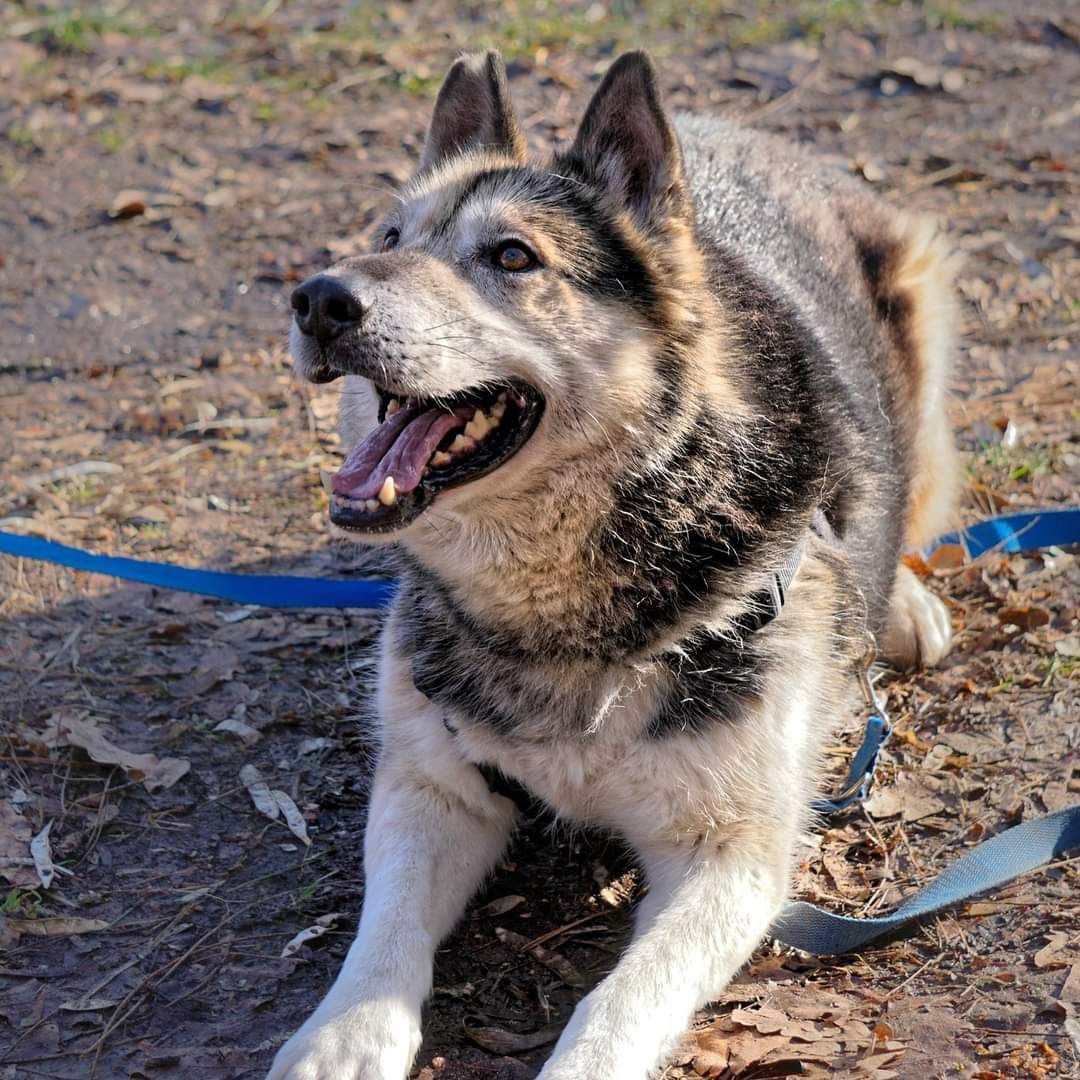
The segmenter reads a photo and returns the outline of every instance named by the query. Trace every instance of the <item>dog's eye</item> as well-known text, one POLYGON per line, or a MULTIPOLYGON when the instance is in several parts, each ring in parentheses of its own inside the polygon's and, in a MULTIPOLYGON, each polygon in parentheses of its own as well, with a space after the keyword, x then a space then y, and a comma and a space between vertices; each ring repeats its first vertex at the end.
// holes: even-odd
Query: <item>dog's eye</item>
POLYGON ((385 252, 397 247, 400 239, 400 231, 395 228, 391 228, 385 235, 382 242, 381 250, 385 252))
POLYGON ((536 256, 523 244, 517 241, 507 241, 500 245, 494 252, 494 264, 500 269, 515 273, 528 270, 539 264, 536 256))

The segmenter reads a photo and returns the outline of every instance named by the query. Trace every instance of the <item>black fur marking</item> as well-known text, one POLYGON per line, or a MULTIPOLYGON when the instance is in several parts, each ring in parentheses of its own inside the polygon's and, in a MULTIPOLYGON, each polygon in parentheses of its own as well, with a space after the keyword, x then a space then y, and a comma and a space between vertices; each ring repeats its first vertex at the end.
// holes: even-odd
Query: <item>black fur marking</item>
POLYGON ((673 681, 673 688, 650 722, 647 730, 650 738, 660 739, 676 735, 700 733, 711 724, 736 721, 745 707, 763 693, 771 656, 763 637, 750 630, 750 618, 737 620, 730 636, 703 632, 686 641, 679 653, 663 653, 658 659, 673 681))

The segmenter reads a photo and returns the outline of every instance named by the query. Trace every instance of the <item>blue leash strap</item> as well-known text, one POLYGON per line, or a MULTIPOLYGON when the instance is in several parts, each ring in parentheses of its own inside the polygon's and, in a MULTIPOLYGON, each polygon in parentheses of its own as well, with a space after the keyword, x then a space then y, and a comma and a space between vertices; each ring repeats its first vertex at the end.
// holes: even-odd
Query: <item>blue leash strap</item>
POLYGON ((788 945, 816 955, 849 953, 878 938, 903 927, 910 922, 1004 884, 1023 874, 1039 867, 1080 844, 1080 809, 1078 805, 1013 827, 982 843, 946 868, 936 879, 903 902, 893 913, 885 916, 859 919, 831 913, 803 901, 789 902, 769 931, 770 935, 788 945))
POLYGON ((956 532, 940 536, 928 549, 926 554, 943 545, 962 545, 969 558, 973 559, 995 548, 1010 554, 1080 543, 1080 506, 1009 514, 986 519, 956 532))
POLYGON ((243 574, 186 568, 164 563, 94 554, 51 541, 0 531, 0 553, 56 563, 76 570, 106 575, 150 585, 204 595, 243 604, 290 608, 381 608, 388 605, 396 587, 387 579, 328 579, 296 576, 243 574))

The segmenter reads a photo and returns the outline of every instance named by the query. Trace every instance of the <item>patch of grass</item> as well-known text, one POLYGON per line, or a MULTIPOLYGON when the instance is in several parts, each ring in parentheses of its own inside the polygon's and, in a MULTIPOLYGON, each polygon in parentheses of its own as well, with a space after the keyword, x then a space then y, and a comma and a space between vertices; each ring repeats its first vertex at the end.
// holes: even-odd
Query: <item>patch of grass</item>
POLYGON ((93 477, 75 477, 70 479, 57 481, 51 485, 52 491, 69 503, 83 505, 91 503, 100 498, 102 493, 99 485, 93 477))
POLYGON ((74 7, 55 11, 46 16, 43 26, 31 34, 30 38, 51 50, 70 53, 91 53, 102 36, 109 33, 132 37, 148 36, 155 33, 152 26, 133 22, 123 16, 74 7))
POLYGON ((236 76, 235 68, 220 57, 212 56, 191 58, 170 57, 149 63, 141 71, 144 78, 178 83, 191 76, 195 76, 219 83, 228 83, 234 81, 236 76))
POLYGON ((983 444, 977 456, 969 466, 967 471, 977 477, 981 468, 988 469, 997 474, 1005 474, 1009 480, 1015 482, 1040 476, 1052 471, 1052 461, 1050 453, 1046 450, 1037 448, 1007 448, 999 444, 983 444))
POLYGON ((99 145, 109 154, 119 153, 127 143, 127 136, 115 127, 109 127, 96 132, 95 138, 99 145))
POLYGON ((29 128, 18 124, 12 124, 6 130, 4 134, 7 141, 16 146, 23 147, 37 147, 39 144, 37 134, 29 128))
POLYGON ((252 115, 256 120, 267 123, 272 122, 276 119, 277 115, 275 108, 271 103, 262 103, 253 108, 252 115))
POLYGON ((963 29, 986 33, 1000 32, 1004 25, 1004 18, 1001 14, 991 13, 977 13, 966 10, 965 5, 959 2, 949 2, 941 3, 931 2, 923 5, 923 21, 928 30, 947 29, 963 29))
POLYGON ((0 903, 0 914, 31 918, 36 916, 41 910, 41 898, 37 891, 12 887, 0 903))
POLYGON ((1041 685, 1045 688, 1051 684, 1055 677, 1060 677, 1071 680, 1080 678, 1080 659, 1056 655, 1039 661, 1038 670, 1046 675, 1041 685))

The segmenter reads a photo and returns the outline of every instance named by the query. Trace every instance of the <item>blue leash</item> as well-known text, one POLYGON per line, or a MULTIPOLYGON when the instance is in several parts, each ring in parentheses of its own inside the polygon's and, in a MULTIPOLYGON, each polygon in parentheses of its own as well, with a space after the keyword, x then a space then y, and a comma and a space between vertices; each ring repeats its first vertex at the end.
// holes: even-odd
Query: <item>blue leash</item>
POLYGON ((294 576, 244 574, 185 568, 165 563, 93 554, 59 543, 0 531, 0 553, 55 563, 74 569, 245 604, 284 608, 381 608, 388 605, 395 590, 394 583, 388 579, 329 579, 294 576))
MULTIPOLYGON (((887 916, 862 919, 833 914, 806 902, 791 902, 784 908, 769 934, 787 945, 818 955, 848 953, 917 919, 1001 885, 1080 845, 1080 805, 1012 827, 963 856, 887 916)), ((237 602, 272 607, 381 608, 389 606, 396 584, 388 579, 328 579, 206 571, 135 559, 96 555, 54 542, 0 531, 0 553, 56 563, 70 568, 237 602)), ((962 545, 970 559, 996 548, 1009 554, 1080 543, 1080 507, 1001 515, 939 538, 929 550, 948 544, 962 545)), ((862 743, 854 756, 844 786, 835 798, 817 800, 814 810, 832 814, 866 798, 882 746, 891 732, 886 716, 879 707, 872 707, 862 743)))

